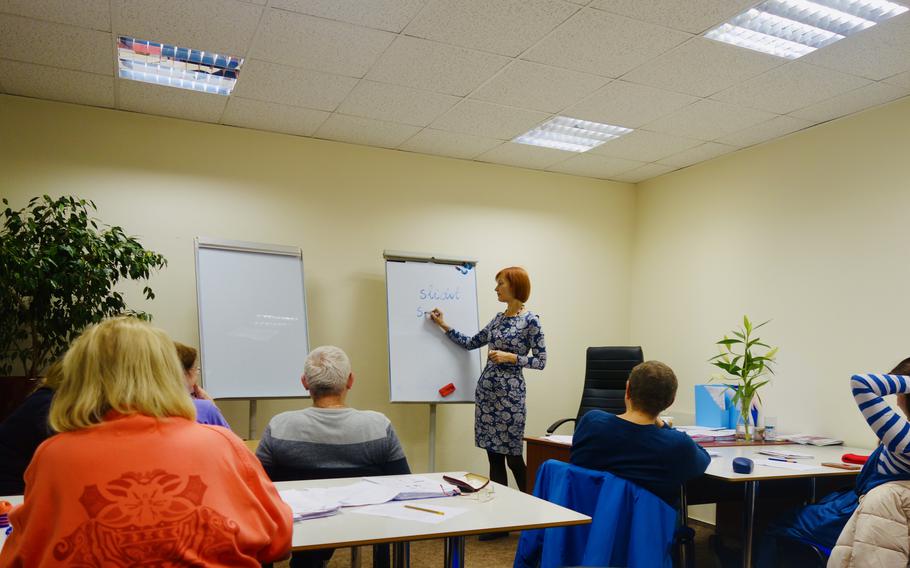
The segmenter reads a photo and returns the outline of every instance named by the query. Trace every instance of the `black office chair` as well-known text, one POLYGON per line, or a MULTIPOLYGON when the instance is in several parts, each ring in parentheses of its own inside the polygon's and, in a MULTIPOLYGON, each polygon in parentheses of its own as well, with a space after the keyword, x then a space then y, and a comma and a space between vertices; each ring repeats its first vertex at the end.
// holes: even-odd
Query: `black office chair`
POLYGON ((547 430, 547 434, 552 434, 558 427, 567 422, 576 422, 591 409, 600 409, 617 415, 625 411, 624 397, 627 380, 632 369, 644 360, 641 346, 634 347, 588 347, 586 355, 586 367, 584 387, 578 413, 576 418, 564 418, 553 423, 547 430))

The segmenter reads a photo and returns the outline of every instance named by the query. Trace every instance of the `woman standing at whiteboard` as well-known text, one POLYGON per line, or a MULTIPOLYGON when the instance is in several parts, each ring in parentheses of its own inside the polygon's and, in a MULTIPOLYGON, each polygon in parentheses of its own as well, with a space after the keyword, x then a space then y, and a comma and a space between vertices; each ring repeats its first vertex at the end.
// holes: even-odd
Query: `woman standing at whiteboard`
POLYGON ((526 412, 526 389, 522 368, 543 369, 546 363, 545 342, 538 315, 526 310, 524 304, 530 296, 530 280, 526 271, 519 267, 510 267, 502 270, 495 276, 497 299, 507 305, 506 309, 496 315, 476 336, 468 337, 447 325, 439 308, 430 312, 430 318, 445 332, 447 337, 458 345, 470 350, 489 344, 488 361, 478 381, 475 396, 475 445, 486 450, 490 466, 490 478, 497 483, 507 484, 506 462, 520 490, 526 489, 526 467, 522 454, 526 412))

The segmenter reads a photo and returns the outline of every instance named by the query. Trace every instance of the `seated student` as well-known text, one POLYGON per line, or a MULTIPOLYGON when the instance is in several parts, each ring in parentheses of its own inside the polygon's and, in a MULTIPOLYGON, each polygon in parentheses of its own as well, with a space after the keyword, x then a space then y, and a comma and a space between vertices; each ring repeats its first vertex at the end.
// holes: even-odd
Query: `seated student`
POLYGON ((410 473, 409 466, 394 429, 387 417, 378 412, 356 410, 345 405, 346 395, 355 382, 348 356, 339 347, 323 346, 313 350, 306 359, 302 383, 312 397, 312 407, 278 414, 269 423, 255 453, 274 480, 338 477, 350 475, 389 475, 410 473))
POLYGON ((195 423, 195 408, 186 393, 182 370, 172 340, 163 332, 133 317, 117 317, 88 328, 71 346, 63 361, 63 378, 51 404, 49 423, 58 433, 40 445, 25 475, 24 503, 9 514, 13 530, 0 553, 0 566, 127 566, 132 565, 253 567, 288 556, 292 534, 292 513, 243 442, 227 429, 195 423))
POLYGON ((600 410, 591 410, 584 415, 577 425, 573 438, 570 461, 574 465, 608 472, 632 482, 650 491, 672 506, 677 506, 681 484, 702 474, 710 463, 710 456, 686 434, 668 427, 657 416, 674 402, 678 384, 672 369, 659 361, 647 361, 638 365, 632 370, 627 382, 625 397, 626 412, 617 416, 600 410))
MULTIPOLYGON (((278 414, 269 423, 255 453, 273 480, 325 478, 370 475, 410 474, 409 466, 394 429, 387 417, 378 412, 356 410, 345 405, 346 397, 354 382, 350 361, 344 351, 335 346, 322 346, 313 350, 306 359, 302 383, 312 397, 313 407, 278 414)), ((332 557, 334 549, 293 553, 290 568, 320 567, 332 557)), ((388 566, 388 546, 374 549, 374 566, 388 566)))
POLYGON ((21 405, 0 424, 0 495, 18 495, 24 493, 24 484, 23 475, 39 445, 53 433, 48 424, 48 414, 53 394, 59 384, 61 377, 61 363, 58 361, 49 368, 44 379, 35 391, 30 394, 21 405))
POLYGON ((183 369, 186 385, 196 409, 196 421, 201 424, 207 424, 231 428, 211 398, 198 384, 199 377, 198 354, 197 349, 175 341, 174 344, 183 369))
POLYGON ((907 395, 910 391, 910 383, 905 376, 910 374, 910 358, 905 358, 887 375, 856 375, 851 378, 851 389, 859 409, 881 442, 860 471, 854 488, 833 492, 816 503, 790 511, 769 525, 759 547, 757 565, 765 567, 777 566, 787 558, 779 557, 777 537, 786 537, 792 540, 808 541, 828 549, 832 549, 845 525, 858 506, 859 498, 878 486, 890 481, 910 480, 910 421, 893 410, 882 397, 897 393, 897 404, 908 418, 907 395))

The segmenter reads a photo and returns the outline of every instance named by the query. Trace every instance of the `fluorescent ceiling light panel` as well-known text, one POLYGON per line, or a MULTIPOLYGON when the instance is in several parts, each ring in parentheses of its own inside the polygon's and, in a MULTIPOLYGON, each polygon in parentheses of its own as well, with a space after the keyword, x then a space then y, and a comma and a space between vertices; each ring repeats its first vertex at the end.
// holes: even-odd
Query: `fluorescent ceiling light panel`
POLYGON ((556 116, 532 130, 515 138, 513 142, 573 152, 584 152, 602 144, 632 131, 632 129, 562 116, 556 116))
POLYGON ((118 42, 118 59, 119 77, 126 79, 226 96, 230 94, 236 82, 243 59, 231 56, 142 40, 120 35, 118 42))
POLYGON ((910 8, 885 0, 767 0, 707 32, 704 37, 789 59, 795 59, 905 12, 910 8))

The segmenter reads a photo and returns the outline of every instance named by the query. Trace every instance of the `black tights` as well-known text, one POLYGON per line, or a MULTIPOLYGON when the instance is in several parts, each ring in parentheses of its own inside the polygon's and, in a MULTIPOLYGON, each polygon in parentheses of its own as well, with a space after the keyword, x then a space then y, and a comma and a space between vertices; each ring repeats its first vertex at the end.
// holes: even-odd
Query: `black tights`
POLYGON ((526 491, 526 486, 527 468, 521 455, 506 455, 492 452, 488 450, 487 455, 490 467, 490 480, 507 486, 507 481, 506 462, 511 471, 518 487, 521 492, 526 491))

